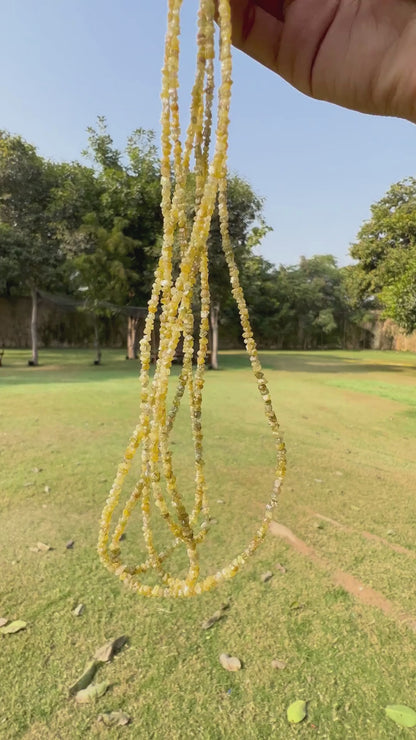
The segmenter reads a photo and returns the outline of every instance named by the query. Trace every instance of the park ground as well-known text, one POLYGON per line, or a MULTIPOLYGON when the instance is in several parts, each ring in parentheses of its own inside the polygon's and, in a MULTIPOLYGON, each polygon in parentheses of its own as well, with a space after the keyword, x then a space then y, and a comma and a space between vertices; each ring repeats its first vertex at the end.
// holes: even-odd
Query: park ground
MULTIPOLYGON (((138 419, 138 367, 113 351, 104 352, 102 367, 94 367, 88 351, 42 351, 39 368, 27 368, 28 352, 7 351, 0 373, 0 569, 0 618, 25 620, 25 630, 0 637, 0 737, 50 740, 93 737, 244 739, 285 738, 413 738, 415 730, 400 728, 385 715, 385 705, 404 704, 416 709, 416 454, 416 354, 383 352, 265 353, 261 355, 288 448, 288 474, 271 533, 241 574, 218 590, 196 599, 173 601, 146 600, 128 592, 98 561, 96 550, 99 516, 127 440, 138 419), (99 669, 97 680, 111 683, 107 693, 93 704, 78 705, 68 691, 98 647, 121 634, 129 640, 114 658, 99 669), (298 725, 288 725, 286 709, 295 699, 307 701, 308 717, 298 725), (122 709, 131 719, 129 726, 108 729, 97 715, 122 709), (240 672, 226 672, 218 660, 222 652, 240 658, 240 672), (224 604, 228 605, 221 620, 205 631, 200 625, 224 604), (72 612, 81 602, 85 609, 79 617, 72 612), (51 546, 49 551, 38 550, 37 542, 51 546), (264 583, 261 576, 269 570, 273 576, 264 583)), ((243 353, 223 353, 219 372, 208 372, 203 412, 206 447, 206 466, 213 517, 217 520, 201 553, 203 570, 220 568, 249 542, 269 495, 273 474, 272 444, 255 383, 243 353)), ((185 497, 191 492, 190 437, 184 409, 173 434, 175 464, 185 497)), ((125 542, 133 548, 140 528, 135 520, 125 542)))

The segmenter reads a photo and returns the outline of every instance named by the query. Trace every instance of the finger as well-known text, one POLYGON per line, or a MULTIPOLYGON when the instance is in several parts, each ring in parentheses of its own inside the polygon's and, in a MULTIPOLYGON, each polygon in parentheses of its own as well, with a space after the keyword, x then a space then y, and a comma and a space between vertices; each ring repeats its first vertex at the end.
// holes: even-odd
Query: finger
POLYGON ((281 17, 282 4, 278 5, 275 0, 231 0, 232 23, 233 29, 233 44, 242 51, 246 53, 259 62, 277 72, 276 66, 283 26, 283 22, 277 19, 276 14, 281 17))
POLYGON ((254 4, 261 8, 266 12, 273 16, 278 20, 283 21, 284 19, 284 6, 285 0, 254 0, 254 4))

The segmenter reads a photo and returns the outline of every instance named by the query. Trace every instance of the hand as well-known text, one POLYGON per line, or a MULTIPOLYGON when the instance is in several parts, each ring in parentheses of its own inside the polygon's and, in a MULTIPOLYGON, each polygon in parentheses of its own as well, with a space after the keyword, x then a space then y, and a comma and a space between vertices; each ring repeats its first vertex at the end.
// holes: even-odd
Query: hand
POLYGON ((416 0, 284 0, 230 0, 233 20, 233 44, 280 75, 297 88, 311 97, 328 101, 365 113, 403 117, 416 123, 416 0))

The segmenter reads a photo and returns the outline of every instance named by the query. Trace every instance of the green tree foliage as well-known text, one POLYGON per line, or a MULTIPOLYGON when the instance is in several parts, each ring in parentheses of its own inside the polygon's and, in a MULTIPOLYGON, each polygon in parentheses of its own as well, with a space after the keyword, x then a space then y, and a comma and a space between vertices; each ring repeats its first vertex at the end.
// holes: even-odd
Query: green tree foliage
MULTIPOLYGON (((309 349, 327 346, 343 346, 350 325, 362 318, 351 305, 346 287, 345 268, 339 269, 333 255, 318 255, 308 259, 303 257, 297 265, 276 267, 262 257, 250 254, 244 261, 241 271, 241 278, 250 314, 253 329, 260 346, 282 349, 309 349)), ((237 316, 231 304, 227 303, 223 322, 237 325, 237 316)))
POLYGON ((342 273, 337 266, 335 258, 331 255, 318 255, 308 259, 302 256, 299 265, 288 267, 280 267, 277 276, 277 293, 279 300, 277 346, 307 349, 341 343, 345 320, 348 313, 342 273))
POLYGON ((38 364, 37 335, 37 298, 39 289, 49 289, 57 284, 63 259, 56 236, 53 220, 53 193, 58 181, 57 167, 52 163, 44 160, 37 153, 35 148, 18 136, 14 136, 4 131, 0 131, 0 292, 7 295, 15 291, 32 294, 32 319, 31 323, 32 343, 32 364, 38 364))
MULTIPOLYGON (((229 231, 230 239, 237 265, 242 275, 254 248, 260 244, 263 237, 271 229, 265 223, 263 215, 263 199, 256 195, 249 184, 241 177, 234 175, 229 177, 227 185, 227 196, 229 220, 229 231)), ((211 366, 217 368, 218 327, 220 311, 232 300, 229 273, 223 251, 218 210, 216 209, 213 216, 208 243, 208 249, 211 301, 211 366)))
POLYGON ((26 290, 37 287, 49 287, 56 278, 56 270, 61 260, 51 221, 51 203, 53 199, 53 190, 57 182, 57 175, 54 165, 42 159, 37 153, 35 148, 19 137, 0 130, 0 289, 3 294, 8 294, 15 288, 26 290))
POLYGON ((349 280, 350 292, 356 304, 371 300, 374 307, 383 307, 384 315, 393 319, 408 333, 416 329, 416 179, 408 178, 392 186, 383 198, 371 207, 371 218, 363 224, 351 249, 350 254, 358 262, 351 271, 349 280))
MULTIPOLYGON (((110 236, 116 229, 127 238, 125 245, 128 249, 125 255, 126 267, 128 262, 129 282, 123 295, 119 294, 119 302, 141 305, 147 301, 150 294, 156 260, 159 252, 162 227, 162 219, 160 207, 160 177, 158 152, 154 140, 154 132, 138 128, 128 139, 124 153, 116 149, 108 132, 105 118, 98 117, 97 128, 89 127, 89 147, 86 152, 92 160, 96 173, 96 179, 100 194, 97 206, 94 210, 96 222, 100 228, 105 228, 110 236)), ((114 272, 110 266, 110 274, 114 272)), ((109 291, 111 283, 109 279, 109 291)))
MULTIPOLYGON (((66 217, 67 229, 65 239, 67 259, 67 271, 71 278, 72 289, 82 293, 88 308, 98 318, 111 312, 109 304, 120 306, 146 304, 150 294, 153 276, 160 245, 162 222, 160 206, 160 183, 159 160, 153 132, 142 129, 135 130, 129 138, 124 152, 117 150, 107 129, 105 118, 99 116, 96 128, 89 127, 89 147, 85 153, 92 160, 94 176, 94 187, 91 193, 86 182, 82 183, 84 196, 79 205, 91 204, 91 211, 84 212, 81 225, 74 229, 66 217)), ((137 329, 137 321, 129 316, 129 335, 137 329)), ((97 319, 96 331, 97 363, 99 360, 99 323, 97 319)), ((65 204, 66 191, 62 197, 65 204)))
POLYGON ((399 250, 395 256, 394 267, 391 265, 394 277, 390 278, 380 292, 380 299, 384 307, 384 314, 392 319, 407 333, 412 333, 416 328, 416 247, 412 246, 405 250, 399 250))

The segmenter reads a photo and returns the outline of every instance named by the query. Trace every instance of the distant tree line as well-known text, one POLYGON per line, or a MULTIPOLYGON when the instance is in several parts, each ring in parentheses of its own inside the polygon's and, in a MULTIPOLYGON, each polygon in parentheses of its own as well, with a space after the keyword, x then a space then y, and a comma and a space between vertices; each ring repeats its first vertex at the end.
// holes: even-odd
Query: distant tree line
MULTIPOLYGON (((95 317, 95 340, 98 362, 100 355, 100 321, 117 307, 146 306, 162 240, 159 158, 153 131, 134 130, 122 152, 115 147, 104 118, 99 116, 96 126, 88 129, 88 147, 84 154, 90 159, 90 166, 75 162, 55 163, 40 156, 34 147, 19 137, 0 130, 0 296, 31 295, 32 364, 38 364, 37 317, 39 291, 72 295, 95 317)), ((262 347, 309 349, 330 346, 344 346, 354 327, 359 327, 375 308, 396 321, 407 333, 416 329, 416 180, 411 178, 393 186, 382 200, 373 206, 371 219, 363 225, 350 252, 357 264, 341 269, 331 254, 302 258, 297 266, 274 266, 255 252, 269 229, 263 216, 263 201, 242 177, 231 175, 228 184, 231 238, 256 337, 262 347)), ((208 242, 212 305, 210 320, 214 349, 220 324, 238 336, 238 317, 231 296, 226 265, 222 252, 218 216, 215 212, 208 242)), ((133 310, 127 316, 129 337, 134 335, 136 318, 133 310)), ((215 351, 211 358, 214 368, 217 363, 215 351)), ((191 204, 193 183, 189 182, 191 204)), ((135 343, 130 341, 129 356, 135 343)))

